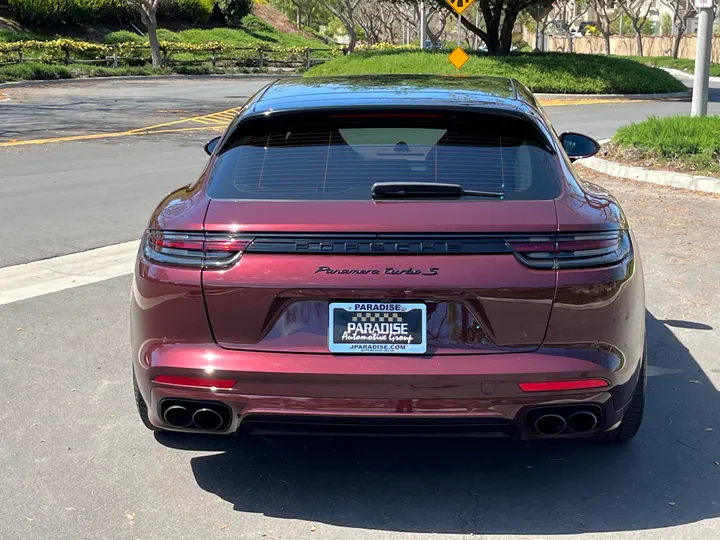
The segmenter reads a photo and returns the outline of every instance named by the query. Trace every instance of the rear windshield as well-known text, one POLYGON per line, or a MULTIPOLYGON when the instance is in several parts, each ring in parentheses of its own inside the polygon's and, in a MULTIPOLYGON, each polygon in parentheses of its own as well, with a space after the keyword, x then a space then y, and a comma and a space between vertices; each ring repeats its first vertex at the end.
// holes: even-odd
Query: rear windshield
POLYGON ((307 122, 281 125, 240 135, 222 150, 212 169, 208 191, 211 198, 228 199, 324 200, 369 200, 374 182, 431 182, 459 184, 467 189, 501 192, 510 200, 550 199, 559 196, 558 162, 535 127, 529 122, 514 118, 478 115, 473 122, 426 121, 360 122, 307 122))

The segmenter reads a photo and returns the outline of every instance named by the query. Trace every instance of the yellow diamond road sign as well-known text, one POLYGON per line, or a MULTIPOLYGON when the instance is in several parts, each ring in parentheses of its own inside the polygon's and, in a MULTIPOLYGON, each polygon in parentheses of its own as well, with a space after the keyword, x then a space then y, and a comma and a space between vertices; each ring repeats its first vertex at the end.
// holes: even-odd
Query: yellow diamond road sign
POLYGON ((459 70, 469 59, 469 55, 463 51, 459 46, 448 56, 449 61, 459 70))
POLYGON ((446 0, 450 5, 456 13, 460 14, 475 1, 473 0, 446 0))

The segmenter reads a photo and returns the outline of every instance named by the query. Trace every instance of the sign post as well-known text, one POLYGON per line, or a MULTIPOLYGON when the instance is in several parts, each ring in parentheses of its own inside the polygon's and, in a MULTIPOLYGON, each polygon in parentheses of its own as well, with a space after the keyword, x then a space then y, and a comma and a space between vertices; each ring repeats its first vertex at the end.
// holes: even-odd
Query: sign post
POLYGON ((457 46, 448 57, 448 59, 458 70, 468 61, 470 57, 460 46, 461 36, 461 15, 475 0, 446 0, 447 2, 458 15, 457 24, 457 46))
POLYGON ((698 11, 698 26, 695 63, 691 116, 706 116, 708 104, 709 72, 710 67, 712 36, 714 11, 713 8, 713 0, 695 0, 695 6, 698 11))

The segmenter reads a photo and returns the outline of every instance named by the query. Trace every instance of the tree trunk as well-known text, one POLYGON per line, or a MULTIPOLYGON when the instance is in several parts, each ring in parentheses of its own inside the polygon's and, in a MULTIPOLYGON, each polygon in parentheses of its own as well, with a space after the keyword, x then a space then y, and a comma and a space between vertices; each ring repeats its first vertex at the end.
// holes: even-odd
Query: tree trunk
POLYGON ((678 27, 676 33, 673 38, 672 54, 672 58, 677 59, 679 54, 679 49, 681 42, 682 36, 683 38, 685 27, 678 27))
POLYGON ((499 54, 505 55, 509 54, 512 44, 512 34, 516 19, 519 13, 517 12, 506 11, 501 31, 500 32, 500 49, 499 54))
POLYGON ((302 27, 302 14, 300 6, 296 6, 296 25, 299 31, 302 27))
POLYGON ((152 62, 152 66, 158 68, 162 66, 162 62, 159 42, 157 36, 157 21, 155 13, 148 13, 144 11, 141 11, 141 20, 146 28, 150 45, 152 62))
POLYGON ((638 56, 643 57, 643 45, 641 29, 637 26, 637 21, 632 21, 632 25, 636 35, 637 51, 636 51, 638 56))
POLYGON ((569 53, 573 53, 573 38, 572 34, 568 34, 567 38, 567 52, 569 53))
POLYGON ((347 48, 349 54, 353 53, 357 42, 357 34, 353 26, 349 24, 345 26, 348 32, 349 42, 347 48))
POLYGON ((610 37, 610 33, 608 30, 607 32, 603 32, 603 36, 605 45, 605 54, 606 56, 610 56, 611 44, 610 37))

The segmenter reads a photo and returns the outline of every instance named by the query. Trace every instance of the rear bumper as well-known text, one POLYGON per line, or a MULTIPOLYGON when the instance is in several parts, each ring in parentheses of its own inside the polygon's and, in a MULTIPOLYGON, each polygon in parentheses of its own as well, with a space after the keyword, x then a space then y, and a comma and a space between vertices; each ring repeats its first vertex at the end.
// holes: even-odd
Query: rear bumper
POLYGON ((379 434, 422 433, 493 435, 527 438, 536 437, 525 416, 539 407, 551 407, 596 405, 601 420, 593 433, 610 429, 618 423, 637 381, 640 359, 615 358, 608 348, 594 350, 577 348, 517 354, 420 356, 412 357, 315 355, 230 351, 214 345, 163 344, 142 348, 135 357, 135 370, 141 392, 148 406, 151 423, 161 428, 182 431, 167 424, 162 418, 163 403, 170 399, 221 403, 230 408, 229 421, 219 433, 231 434, 253 427, 266 431, 301 432, 370 432, 379 434), (518 386, 519 382, 586 379, 603 378, 609 382, 608 388, 574 391, 525 393, 518 386), (159 375, 174 375, 234 380, 232 389, 216 389, 159 384, 153 380, 159 375))

